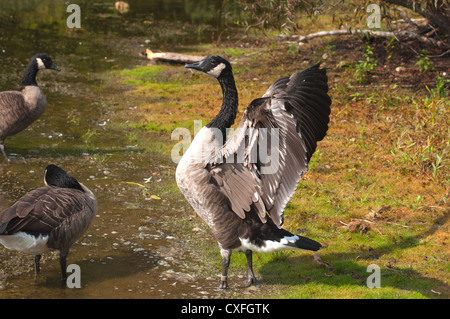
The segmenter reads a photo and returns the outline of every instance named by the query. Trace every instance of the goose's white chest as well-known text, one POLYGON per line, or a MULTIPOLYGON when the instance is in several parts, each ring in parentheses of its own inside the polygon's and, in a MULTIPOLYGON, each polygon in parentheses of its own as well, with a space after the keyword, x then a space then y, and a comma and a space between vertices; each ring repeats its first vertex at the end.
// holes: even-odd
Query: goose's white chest
POLYGON ((217 132, 204 126, 197 134, 190 146, 183 156, 178 165, 176 171, 176 178, 177 184, 183 194, 199 216, 208 224, 212 226, 212 220, 213 216, 210 216, 207 206, 207 201, 204 197, 204 189, 210 182, 210 176, 209 171, 205 168, 213 153, 219 149, 222 145, 221 141, 217 137, 217 132))
POLYGON ((47 105, 47 101, 45 96, 41 89, 37 86, 27 86, 22 90, 22 94, 24 98, 25 104, 27 106, 30 118, 34 120, 38 118, 43 114, 45 110, 47 105))

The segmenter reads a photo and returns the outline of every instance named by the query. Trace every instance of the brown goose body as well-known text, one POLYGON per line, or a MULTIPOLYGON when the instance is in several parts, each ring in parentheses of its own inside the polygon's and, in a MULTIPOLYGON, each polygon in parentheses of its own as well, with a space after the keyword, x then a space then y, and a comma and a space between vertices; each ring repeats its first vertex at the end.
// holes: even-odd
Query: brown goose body
POLYGON ((37 256, 36 272, 39 273, 39 261, 40 255, 52 250, 58 250, 60 254, 60 261, 63 281, 66 277, 65 260, 71 247, 88 229, 94 219, 97 209, 97 201, 95 195, 83 184, 77 182, 79 189, 47 185, 28 192, 9 208, 0 213, 0 242, 6 248, 37 256))
POLYGON ((6 137, 14 135, 22 131, 41 116, 44 112, 47 105, 47 101, 45 96, 41 89, 37 86, 25 86, 22 91, 8 91, 0 93, 0 140, 4 140, 6 137))
POLYGON ((225 132, 233 123, 236 116, 238 104, 238 96, 230 64, 223 58, 216 56, 209 56, 201 61, 186 66, 206 73, 218 79, 223 91, 223 102, 221 110, 215 118, 198 132, 190 146, 178 164, 176 172, 176 181, 181 191, 198 215, 207 223, 218 242, 223 259, 223 267, 220 288, 228 288, 227 276, 232 250, 245 251, 248 268, 246 285, 250 285, 256 281, 252 267, 252 251, 263 252, 271 252, 284 249, 298 248, 316 251, 322 247, 319 243, 311 239, 290 233, 282 228, 284 220, 284 209, 296 190, 299 181, 308 168, 308 162, 316 148, 317 142, 324 138, 328 128, 331 99, 327 94, 328 90, 326 71, 315 65, 301 72, 296 72, 288 77, 283 77, 274 82, 263 96, 251 102, 245 110, 237 128, 227 141, 225 132), (263 158, 259 152, 266 142, 268 158, 263 158))
POLYGON ((0 92, 0 148, 5 158, 8 159, 4 145, 4 141, 6 137, 14 135, 22 131, 39 118, 45 111, 47 104, 47 100, 43 92, 38 86, 36 82, 36 75, 40 69, 47 69, 60 70, 52 64, 51 58, 44 54, 38 54, 31 59, 25 71, 22 81, 22 87, 21 91, 10 91, 0 92))

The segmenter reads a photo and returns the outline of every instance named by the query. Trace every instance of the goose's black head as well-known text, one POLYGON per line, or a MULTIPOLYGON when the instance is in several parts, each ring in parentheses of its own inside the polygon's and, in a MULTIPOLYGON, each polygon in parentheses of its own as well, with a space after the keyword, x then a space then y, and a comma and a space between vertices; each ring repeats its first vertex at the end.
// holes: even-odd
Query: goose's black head
POLYGON ((60 68, 56 67, 53 63, 51 57, 46 54, 36 54, 30 61, 36 63, 38 69, 49 69, 59 71, 61 71, 60 68))
POLYGON ((214 55, 210 55, 202 60, 194 63, 185 65, 186 68, 190 68, 201 71, 214 77, 219 79, 223 75, 231 73, 232 69, 231 65, 228 61, 223 58, 219 56, 214 55))
POLYGON ((51 164, 46 167, 45 172, 44 181, 46 185, 50 186, 54 186, 64 188, 70 188, 77 189, 84 192, 83 188, 81 186, 75 178, 66 172, 62 169, 55 165, 51 164))
POLYGON ((53 70, 60 71, 60 69, 54 65, 51 58, 46 54, 35 54, 31 59, 26 69, 22 79, 21 86, 22 89, 27 86, 37 86, 36 80, 36 76, 39 70, 44 69, 49 69, 53 70))

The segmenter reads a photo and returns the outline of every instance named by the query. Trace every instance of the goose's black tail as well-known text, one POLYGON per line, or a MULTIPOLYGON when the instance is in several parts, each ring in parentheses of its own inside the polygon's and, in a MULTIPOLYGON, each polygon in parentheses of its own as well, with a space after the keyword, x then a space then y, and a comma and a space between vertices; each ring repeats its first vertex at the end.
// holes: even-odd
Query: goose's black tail
POLYGON ((294 238, 297 237, 299 238, 294 241, 296 242, 289 242, 289 244, 295 247, 308 250, 315 251, 319 250, 322 246, 321 244, 311 239, 304 237, 296 235, 294 238))
POLYGON ((243 231, 239 236, 242 242, 241 243, 245 245, 249 244, 248 249, 260 252, 272 252, 286 249, 297 248, 314 251, 319 250, 322 246, 321 244, 311 239, 302 236, 296 235, 284 229, 277 227, 271 218, 267 218, 267 223, 262 223, 257 215, 258 214, 249 214, 244 221, 243 231))

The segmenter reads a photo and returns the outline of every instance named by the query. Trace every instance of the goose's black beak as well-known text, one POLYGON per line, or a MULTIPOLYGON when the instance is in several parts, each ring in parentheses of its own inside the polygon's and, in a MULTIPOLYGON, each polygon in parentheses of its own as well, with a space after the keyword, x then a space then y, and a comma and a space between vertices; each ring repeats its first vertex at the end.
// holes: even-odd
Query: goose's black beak
POLYGON ((187 64, 186 63, 185 68, 191 68, 197 70, 202 71, 201 64, 202 61, 199 61, 191 64, 187 64))
POLYGON ((60 71, 62 70, 53 64, 48 68, 50 69, 58 71, 60 71))

